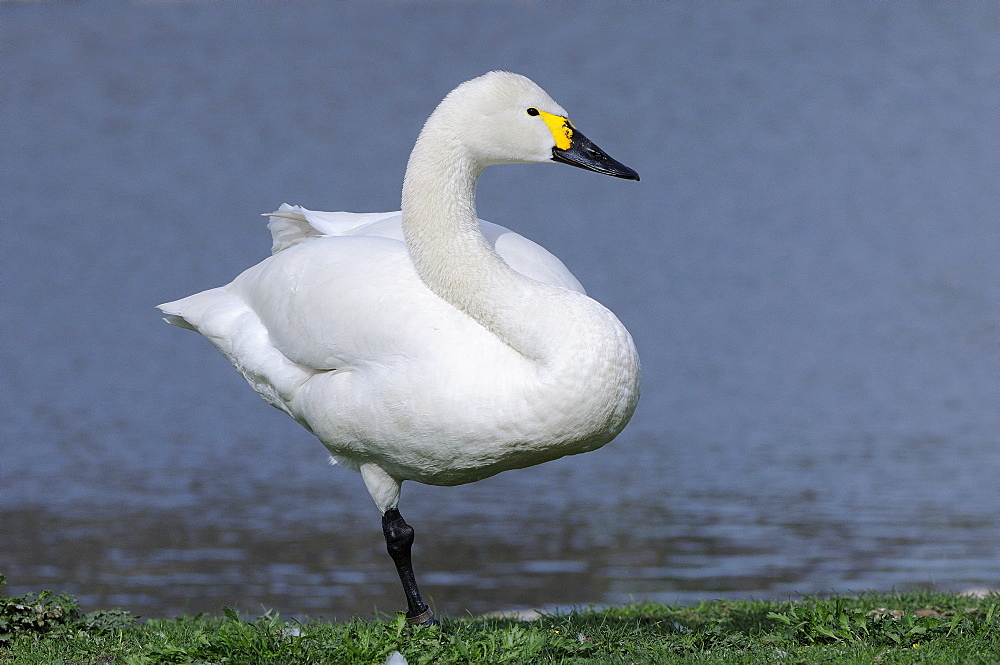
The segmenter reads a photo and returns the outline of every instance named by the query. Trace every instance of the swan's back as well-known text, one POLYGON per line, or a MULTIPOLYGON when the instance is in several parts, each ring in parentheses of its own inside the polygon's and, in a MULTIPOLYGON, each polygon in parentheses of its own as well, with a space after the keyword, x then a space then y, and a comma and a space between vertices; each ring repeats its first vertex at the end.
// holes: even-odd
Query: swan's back
MULTIPOLYGON (((369 236, 387 238, 403 243, 402 212, 367 213, 309 211, 301 206, 282 204, 269 218, 268 226, 272 235, 272 253, 274 254, 308 240, 326 236, 369 236)), ((558 258, 536 243, 502 226, 479 219, 479 228, 490 246, 513 268, 524 275, 545 283, 586 294, 584 287, 558 258)))

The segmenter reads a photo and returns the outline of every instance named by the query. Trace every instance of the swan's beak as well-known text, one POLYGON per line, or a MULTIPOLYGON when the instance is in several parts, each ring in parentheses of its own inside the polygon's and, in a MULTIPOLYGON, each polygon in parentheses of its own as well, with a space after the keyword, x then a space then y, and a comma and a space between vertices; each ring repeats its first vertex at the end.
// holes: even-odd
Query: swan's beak
POLYGON ((572 128, 570 136, 570 147, 561 150, 558 146, 552 149, 553 160, 600 173, 625 179, 640 181, 639 176, 637 172, 612 158, 576 129, 572 128))

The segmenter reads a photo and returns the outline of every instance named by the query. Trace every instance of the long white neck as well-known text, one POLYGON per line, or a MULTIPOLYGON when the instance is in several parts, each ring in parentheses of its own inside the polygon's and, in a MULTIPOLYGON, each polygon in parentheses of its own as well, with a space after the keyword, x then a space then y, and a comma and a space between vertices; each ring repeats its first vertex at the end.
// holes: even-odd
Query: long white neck
POLYGON ((424 127, 408 162, 402 197, 403 231, 406 245, 418 275, 431 291, 471 318, 524 358, 538 372, 518 373, 512 365, 510 375, 520 377, 518 396, 535 395, 547 403, 561 405, 546 415, 552 441, 575 441, 573 453, 594 448, 612 439, 629 420, 639 395, 639 361, 630 335, 610 311, 582 294, 542 283, 514 271, 493 249, 480 232, 475 206, 475 184, 487 164, 476 160, 453 129, 457 125, 439 117, 440 106, 424 127))
POLYGON ((479 228, 475 206, 476 183, 485 166, 472 160, 458 139, 446 129, 435 125, 432 118, 422 132, 409 159, 402 194, 403 231, 408 250, 420 278, 436 294, 471 317, 501 340, 530 359, 543 360, 552 342, 539 329, 536 309, 552 288, 523 276, 509 267, 484 238, 479 228))

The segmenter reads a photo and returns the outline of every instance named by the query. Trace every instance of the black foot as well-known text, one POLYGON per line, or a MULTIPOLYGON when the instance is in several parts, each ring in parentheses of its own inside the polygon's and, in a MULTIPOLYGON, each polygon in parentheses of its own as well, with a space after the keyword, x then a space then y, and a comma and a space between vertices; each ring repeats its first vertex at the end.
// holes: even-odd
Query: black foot
POLYGON ((405 618, 409 624, 426 626, 439 625, 430 608, 423 602, 416 583, 411 560, 411 549, 414 538, 414 530, 404 521, 397 508, 392 508, 383 513, 382 524, 388 552, 394 562, 406 596, 408 608, 405 618))

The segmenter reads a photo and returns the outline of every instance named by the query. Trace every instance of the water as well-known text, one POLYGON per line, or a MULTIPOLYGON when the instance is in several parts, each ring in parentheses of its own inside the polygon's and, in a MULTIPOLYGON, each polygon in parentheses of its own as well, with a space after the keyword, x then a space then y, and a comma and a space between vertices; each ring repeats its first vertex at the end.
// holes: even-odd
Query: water
POLYGON ((402 511, 417 530, 416 567, 426 593, 444 614, 652 598, 676 603, 721 596, 785 597, 799 593, 1000 585, 1000 307, 997 177, 1000 167, 1000 11, 988 4, 795 5, 749 4, 508 5, 134 4, 0 4, 3 49, 2 332, 0 339, 0 565, 14 594, 45 587, 76 593, 88 608, 120 605, 147 616, 238 608, 342 617, 403 608, 372 503, 357 476, 327 466, 322 447, 288 418, 264 405, 203 339, 160 323, 154 304, 224 283, 268 253, 270 241, 260 214, 285 201, 319 209, 396 210, 405 159, 421 124, 441 96, 457 83, 496 67, 526 73, 548 90, 588 136, 643 177, 636 185, 556 166, 494 168, 479 186, 480 215, 516 229, 551 249, 632 330, 644 363, 644 396, 634 420, 617 441, 597 452, 455 488, 404 487, 402 511))

